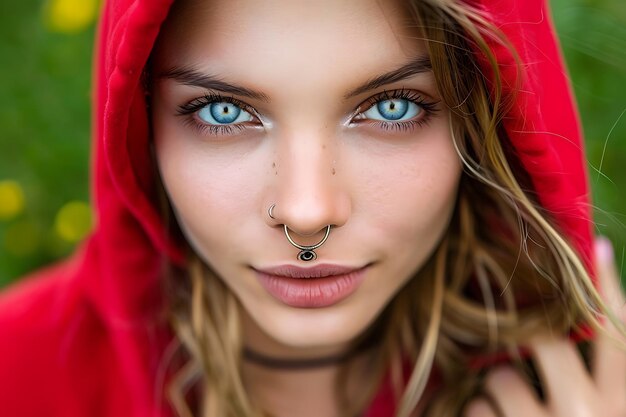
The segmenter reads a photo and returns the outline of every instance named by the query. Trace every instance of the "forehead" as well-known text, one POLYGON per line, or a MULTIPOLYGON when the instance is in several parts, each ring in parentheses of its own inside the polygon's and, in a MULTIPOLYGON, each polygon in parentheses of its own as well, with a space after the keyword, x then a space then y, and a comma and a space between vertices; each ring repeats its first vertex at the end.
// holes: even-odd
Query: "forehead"
POLYGON ((290 62, 300 71, 305 70, 307 65, 326 66, 330 69, 335 62, 325 60, 331 58, 358 58, 360 62, 373 61, 403 60, 424 50, 414 23, 403 6, 404 2, 391 0, 178 0, 174 5, 162 32, 160 48, 166 52, 163 63, 179 64, 171 61, 206 60, 236 64, 238 60, 250 61, 256 59, 257 65, 262 66, 266 63, 276 62, 284 65, 290 62))

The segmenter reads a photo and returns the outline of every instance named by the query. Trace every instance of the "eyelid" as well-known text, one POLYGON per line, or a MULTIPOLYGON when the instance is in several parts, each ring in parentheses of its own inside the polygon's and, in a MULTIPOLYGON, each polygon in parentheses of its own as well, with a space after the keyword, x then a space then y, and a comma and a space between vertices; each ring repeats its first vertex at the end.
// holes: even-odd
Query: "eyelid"
POLYGON ((418 104, 425 103, 437 104, 440 102, 435 100, 430 102, 425 99, 425 94, 420 93, 415 90, 411 90, 403 88, 400 89, 392 90, 391 91, 385 90, 382 92, 374 95, 365 100, 358 106, 357 110, 359 114, 369 109, 374 105, 382 101, 397 99, 405 99, 418 104))
MULTIPOLYGON (((397 99, 402 99, 410 101, 421 107, 426 113, 426 117, 439 110, 438 105, 441 100, 427 99, 429 96, 415 90, 411 90, 402 88, 395 90, 385 90, 382 92, 374 95, 363 101, 349 117, 347 123, 351 124, 360 116, 361 116, 375 105, 383 101, 397 99)), ((390 121, 384 123, 398 124, 405 123, 401 121, 390 121)))
POLYGON ((262 119, 254 107, 232 96, 227 96, 211 92, 208 92, 202 96, 194 99, 178 107, 178 115, 188 115, 196 112, 210 103, 219 102, 227 102, 235 105, 239 107, 243 110, 249 113, 260 120, 262 119))
POLYGON ((203 136, 211 136, 215 137, 224 136, 232 136, 239 132, 249 129, 251 127, 266 127, 263 119, 253 107, 242 101, 231 96, 227 96, 212 92, 208 92, 202 96, 197 97, 186 103, 178 106, 177 113, 178 116, 185 116, 185 124, 194 128, 203 136), (224 124, 210 124, 198 119, 198 112, 210 104, 217 102, 225 102, 230 103, 240 108, 251 115, 262 126, 251 126, 247 124, 256 122, 254 121, 247 121, 242 123, 224 124))

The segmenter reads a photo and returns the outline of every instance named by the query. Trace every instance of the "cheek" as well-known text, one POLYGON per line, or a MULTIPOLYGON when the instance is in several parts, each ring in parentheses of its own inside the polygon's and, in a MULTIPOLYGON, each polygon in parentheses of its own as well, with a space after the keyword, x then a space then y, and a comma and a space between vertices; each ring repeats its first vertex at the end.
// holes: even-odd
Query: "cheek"
POLYGON ((361 193, 369 195, 363 204, 369 200, 368 214, 378 238, 387 239, 388 243, 394 245, 401 243, 424 244, 436 241, 448 224, 451 213, 454 207, 461 170, 461 164, 446 128, 429 132, 428 137, 424 137, 399 152, 378 155, 376 159, 368 163, 367 180, 362 183, 367 184, 361 193))
POLYGON ((231 235, 230 231, 237 230, 251 217, 261 188, 260 185, 264 177, 263 161, 259 153, 251 143, 242 143, 243 149, 233 146, 217 150, 213 144, 208 144, 203 138, 192 136, 174 122, 165 122, 155 126, 155 141, 158 164, 164 185, 180 224, 195 246, 218 248, 231 235), (242 158, 242 154, 246 155, 244 164, 242 158))
POLYGON ((366 230, 362 236, 363 241, 371 242, 377 258, 381 260, 381 275, 385 279, 366 283, 364 295, 378 301, 382 306, 423 266, 434 250, 447 230, 455 205, 462 166, 446 128, 422 138, 400 152, 380 156, 377 160, 370 161, 366 183, 371 185, 363 188, 363 193, 369 193, 359 210, 367 213, 367 222, 363 222, 366 230))

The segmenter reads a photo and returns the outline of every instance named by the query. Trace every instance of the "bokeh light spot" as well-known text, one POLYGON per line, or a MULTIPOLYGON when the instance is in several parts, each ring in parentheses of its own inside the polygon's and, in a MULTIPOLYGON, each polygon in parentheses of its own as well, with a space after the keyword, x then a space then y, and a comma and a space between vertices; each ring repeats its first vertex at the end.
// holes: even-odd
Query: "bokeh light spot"
POLYGON ((0 182, 0 220, 8 220, 13 218, 22 213, 24 206, 24 194, 20 184, 12 180, 4 180, 0 182))
POLYGON ((92 225, 92 211, 89 205, 80 201, 71 201, 63 206, 58 212, 55 219, 54 229, 59 236, 65 241, 74 243, 79 241, 87 235, 91 231, 92 225))
POLYGON ((12 224, 6 229, 4 237, 4 246, 7 252, 17 256, 25 256, 30 255, 36 251, 39 245, 41 238, 41 234, 40 230, 32 221, 26 220, 22 220, 12 224))
POLYGON ((70 34, 79 32, 85 29, 95 21, 98 10, 99 0, 49 0, 47 6, 44 10, 45 19, 51 31, 70 34))

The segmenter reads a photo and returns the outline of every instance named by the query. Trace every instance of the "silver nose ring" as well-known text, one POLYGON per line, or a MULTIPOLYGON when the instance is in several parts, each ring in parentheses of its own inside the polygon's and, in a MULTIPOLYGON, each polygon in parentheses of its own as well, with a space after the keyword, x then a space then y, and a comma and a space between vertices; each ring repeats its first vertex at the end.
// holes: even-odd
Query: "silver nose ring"
POLYGON ((288 228, 286 224, 284 224, 284 231, 287 238, 290 243, 295 247, 301 251, 297 254, 297 259, 306 262, 314 260, 318 257, 314 250, 318 248, 324 244, 328 237, 331 229, 331 225, 326 226, 325 234, 321 241, 314 245, 307 246, 301 245, 297 243, 290 237, 288 228))
POLYGON ((275 217, 273 215, 273 210, 276 204, 272 204, 269 208, 268 210, 268 214, 270 218, 275 220, 275 217))
MULTIPOLYGON (((301 251, 297 254, 297 259, 306 262, 311 261, 317 259, 317 255, 315 250, 324 244, 328 238, 331 229, 331 225, 327 225, 324 236, 321 241, 314 245, 307 246, 296 243, 290 236, 288 226, 285 224, 283 224, 285 234, 289 242, 295 247, 301 251)), ((271 219, 275 220, 273 213, 276 204, 272 204, 268 209, 268 214, 271 219)))

